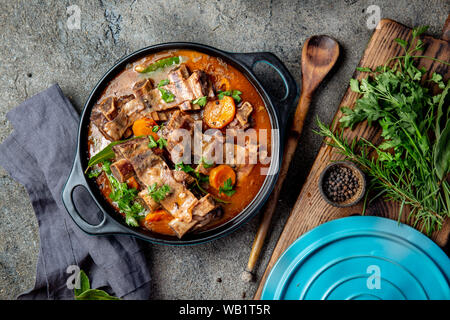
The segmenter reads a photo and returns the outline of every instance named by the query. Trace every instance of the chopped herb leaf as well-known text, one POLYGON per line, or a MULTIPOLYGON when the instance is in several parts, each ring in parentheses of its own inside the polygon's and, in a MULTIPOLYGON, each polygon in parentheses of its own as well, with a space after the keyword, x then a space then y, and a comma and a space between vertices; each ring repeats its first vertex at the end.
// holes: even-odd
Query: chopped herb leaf
POLYGON ((240 100, 242 100, 240 96, 243 93, 237 90, 233 90, 232 94, 232 98, 238 103, 242 101, 240 100))
POLYGON ((372 69, 371 69, 367 67, 358 67, 355 69, 361 72, 370 72, 368 73, 372 72, 372 69))
POLYGON ((171 92, 162 88, 159 88, 159 92, 160 90, 162 100, 163 100, 167 103, 173 102, 175 99, 175 95, 171 92))
POLYGON ((156 182, 154 184, 148 187, 148 190, 150 195, 153 199, 154 200, 159 203, 161 201, 165 199, 167 195, 171 192, 169 185, 165 184, 159 188, 156 182))
POLYGON ((102 164, 102 170, 106 172, 104 173, 111 174, 111 170, 110 168, 111 162, 109 160, 105 160, 102 164))
POLYGON ((88 175, 89 178, 96 178, 100 175, 102 171, 100 170, 93 170, 91 169, 88 175))
POLYGON ((148 147, 150 148, 154 148, 158 146, 157 141, 155 141, 154 137, 150 135, 147 137, 149 138, 149 142, 148 147))
POLYGON ((163 79, 165 80, 161 80, 158 85, 157 87, 159 88, 166 85, 170 83, 171 82, 167 79, 163 79))
POLYGON ((185 164, 182 162, 179 163, 175 165, 175 170, 182 171, 187 172, 185 173, 194 172, 194 170, 190 165, 186 164, 185 164))
POLYGON ((219 89, 218 94, 219 101, 220 100, 222 100, 224 96, 230 96, 238 103, 242 101, 242 98, 239 96, 243 93, 238 90, 234 90, 220 91, 219 89))
POLYGON ((160 128, 160 126, 156 125, 152 127, 152 132, 158 132, 160 128))
POLYGON ((159 149, 163 149, 166 145, 167 147, 167 140, 161 137, 157 140, 157 143, 159 147, 159 149))
POLYGON ((204 97, 201 97, 192 101, 192 104, 196 104, 202 107, 204 107, 206 105, 207 101, 207 97, 206 96, 202 96, 204 97))
POLYGON ((219 194, 223 193, 224 194, 230 197, 237 191, 235 190, 233 190, 233 186, 231 178, 228 178, 224 183, 223 187, 220 187, 219 190, 219 194))
POLYGON ((218 99, 221 100, 222 100, 225 95, 227 96, 231 96, 231 92, 230 90, 226 91, 223 91, 219 90, 218 93, 218 99))

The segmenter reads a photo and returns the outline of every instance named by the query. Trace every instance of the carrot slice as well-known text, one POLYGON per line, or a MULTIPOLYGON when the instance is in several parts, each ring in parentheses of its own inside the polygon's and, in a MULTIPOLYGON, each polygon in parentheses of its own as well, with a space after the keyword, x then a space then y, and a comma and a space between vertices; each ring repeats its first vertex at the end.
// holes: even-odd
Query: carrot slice
POLYGON ((204 120, 207 125, 211 128, 220 129, 224 127, 233 120, 235 115, 236 111, 235 103, 233 98, 229 96, 225 96, 220 100, 212 101, 207 104, 204 111, 204 120))
POLYGON ((230 83, 228 79, 224 78, 222 78, 218 83, 216 87, 217 88, 223 91, 227 91, 230 90, 230 83))
POLYGON ((132 130, 134 135, 137 136, 150 135, 154 137, 156 141, 157 139, 158 141, 159 137, 156 132, 153 132, 153 127, 158 124, 151 118, 143 118, 137 120, 133 123, 132 130))
POLYGON ((212 187, 218 190, 221 186, 222 188, 224 184, 228 179, 231 179, 233 185, 235 184, 236 180, 236 175, 234 171, 230 166, 222 164, 212 169, 211 170, 209 174, 209 182, 212 187))
POLYGON ((130 177, 126 182, 128 187, 132 189, 134 188, 134 189, 138 190, 139 188, 139 184, 134 176, 132 177, 130 177))
POLYGON ((149 213, 145 216, 145 222, 143 223, 147 223, 159 221, 170 215, 167 211, 163 209, 160 209, 153 212, 149 213))

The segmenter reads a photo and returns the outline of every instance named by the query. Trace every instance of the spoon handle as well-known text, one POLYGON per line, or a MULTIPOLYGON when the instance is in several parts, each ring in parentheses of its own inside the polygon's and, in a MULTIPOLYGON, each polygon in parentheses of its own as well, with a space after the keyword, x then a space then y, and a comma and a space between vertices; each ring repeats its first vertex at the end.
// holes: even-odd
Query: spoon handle
MULTIPOLYGON (((277 182, 265 206, 261 222, 254 240, 248 262, 246 272, 252 273, 258 260, 262 248, 272 219, 273 214, 276 208, 278 200, 282 187, 284 181, 287 175, 290 163, 296 150, 297 146, 311 102, 311 93, 303 91, 303 88, 301 95, 287 139, 285 146, 281 168, 277 182)), ((252 278, 247 275, 242 278, 249 281, 252 278)))

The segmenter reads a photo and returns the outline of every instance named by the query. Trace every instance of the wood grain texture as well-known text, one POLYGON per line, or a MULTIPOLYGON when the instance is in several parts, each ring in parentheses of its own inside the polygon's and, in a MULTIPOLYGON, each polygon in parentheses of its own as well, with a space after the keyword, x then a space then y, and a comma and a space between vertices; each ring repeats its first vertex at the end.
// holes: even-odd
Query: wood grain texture
MULTIPOLYGON (((254 298, 259 299, 266 279, 275 263, 283 252, 301 235, 319 225, 335 219, 361 213, 362 209, 362 203, 356 206, 347 208, 337 208, 327 204, 321 197, 318 187, 318 180, 321 172, 331 160, 343 159, 343 156, 339 155, 329 146, 322 144, 314 163, 274 250, 254 298)), ((382 19, 373 34, 358 66, 372 68, 385 63, 388 59, 401 53, 402 49, 393 39, 400 38, 407 40, 411 39, 411 29, 394 21, 387 19, 382 19)), ((450 45, 448 41, 436 39, 428 36, 420 37, 426 44, 423 55, 434 57, 446 61, 450 61, 450 45)), ((386 202, 381 199, 372 203, 367 209, 366 215, 374 215, 393 219, 397 219, 400 205, 393 202, 386 202)), ((375 142, 380 141, 380 130, 375 126, 369 127, 365 121, 353 129, 344 131, 347 138, 362 137, 375 142)), ((435 71, 443 75, 446 80, 450 77, 449 67, 430 60, 421 59, 418 64, 430 70, 428 75, 435 71)), ((353 107, 359 95, 348 88, 342 100, 334 119, 339 119, 342 115, 340 108, 346 106, 353 107)), ((440 231, 433 234, 431 238, 440 246, 445 245, 448 240, 450 232, 450 223, 448 218, 440 231)), ((353 78, 362 79, 366 74, 355 71, 353 78)), ((401 221, 405 222, 408 210, 404 211, 401 221)))

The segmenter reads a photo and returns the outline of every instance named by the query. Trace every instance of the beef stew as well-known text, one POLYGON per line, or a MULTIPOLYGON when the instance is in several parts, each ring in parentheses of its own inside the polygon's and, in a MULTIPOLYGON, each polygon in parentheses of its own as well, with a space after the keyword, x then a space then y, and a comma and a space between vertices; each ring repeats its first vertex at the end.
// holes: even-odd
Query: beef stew
POLYGON ((219 58, 191 50, 170 50, 144 57, 130 64, 108 84, 91 112, 88 139, 88 152, 89 166, 86 174, 95 181, 106 200, 124 217, 127 224, 161 234, 182 237, 187 233, 208 230, 223 224, 236 216, 249 205, 263 184, 266 177, 262 172, 271 163, 257 160, 261 145, 260 136, 252 137, 248 132, 265 130, 267 139, 264 143, 270 154, 271 122, 265 105, 258 92, 243 74, 219 58), (183 133, 185 139, 180 139, 179 132, 183 133), (222 158, 217 154, 217 150, 222 151, 222 158), (198 140, 201 148, 195 148, 198 140), (180 143, 187 139, 188 143, 180 143))

